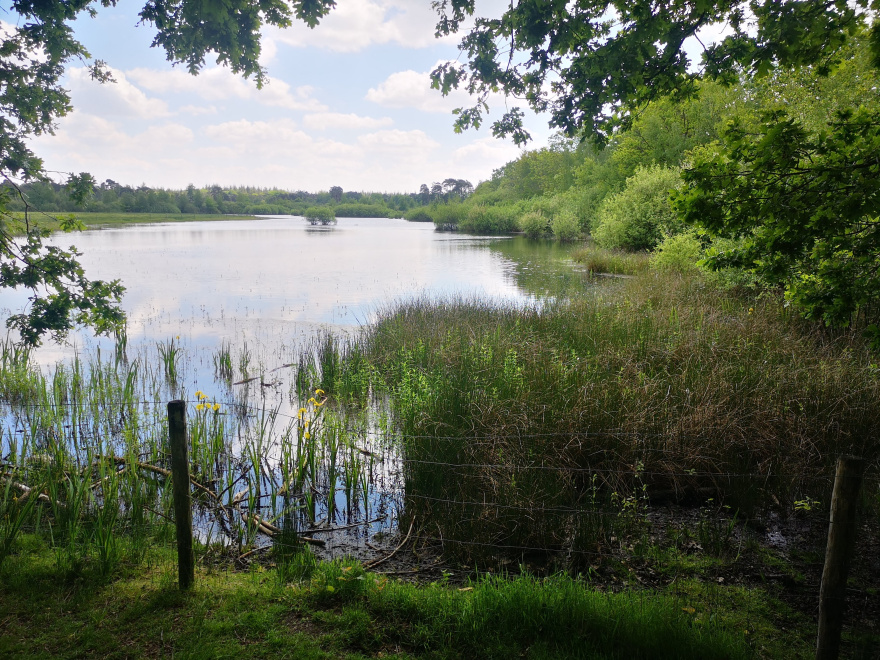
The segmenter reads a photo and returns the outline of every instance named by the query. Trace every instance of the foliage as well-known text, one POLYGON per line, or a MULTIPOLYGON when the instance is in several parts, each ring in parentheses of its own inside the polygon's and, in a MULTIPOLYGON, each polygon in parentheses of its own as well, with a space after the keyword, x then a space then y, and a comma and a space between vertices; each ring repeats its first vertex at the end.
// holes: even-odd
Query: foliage
MULTIPOLYGON (((54 246, 44 246, 43 241, 50 231, 30 222, 29 217, 25 215, 25 237, 14 238, 5 226, 10 216, 3 212, 4 202, 14 187, 0 188, 0 287, 14 288, 19 287, 30 290, 28 311, 9 316, 6 321, 7 328, 16 330, 22 343, 29 346, 38 346, 47 334, 55 341, 62 341, 75 324, 89 325, 99 334, 109 334, 121 327, 124 322, 124 315, 118 304, 125 288, 117 281, 88 280, 77 259, 80 255, 73 246, 67 250, 54 246)), ((65 231, 81 229, 82 225, 72 218, 61 219, 61 228, 65 231)), ((74 185, 82 190, 91 185, 87 177, 73 177, 74 185)))
POLYGON ((698 269, 698 261, 702 258, 703 252, 702 243, 693 231, 687 231, 680 234, 668 236, 658 245, 651 259, 652 266, 661 271, 669 271, 683 273, 691 272, 698 269))
POLYGON ((600 249, 589 242, 572 253, 572 259, 576 262, 583 265, 589 273, 624 275, 633 275, 644 272, 649 268, 649 256, 643 252, 635 252, 619 250, 610 250, 600 249))
POLYGON ((642 109, 633 120, 630 129, 620 133, 613 146, 611 157, 621 175, 630 176, 641 166, 660 165, 675 167, 680 165, 688 152, 698 146, 709 143, 719 138, 726 121, 735 113, 749 109, 755 103, 744 93, 743 87, 724 87, 716 83, 706 82, 698 85, 699 96, 681 100, 662 98, 642 109))
MULTIPOLYGON (((723 40, 704 49, 702 67, 707 77, 728 82, 741 70, 762 76, 774 68, 816 63, 826 72, 834 56, 860 22, 865 8, 876 4, 870 0, 817 2, 806 0, 780 3, 775 0, 709 0, 699 3, 679 1, 659 4, 650 0, 616 0, 611 2, 549 3, 524 2, 510 5, 498 19, 477 17, 459 45, 468 63, 443 62, 432 73, 432 85, 445 93, 462 85, 476 98, 473 107, 457 110, 456 131, 481 126, 489 95, 499 90, 509 97, 524 98, 535 112, 550 112, 550 125, 570 134, 585 132, 607 141, 616 127, 629 125, 633 110, 664 96, 686 98, 695 92, 698 75, 686 52, 686 42, 704 28, 725 23, 729 33, 723 40)), ((439 13, 438 35, 458 33, 475 13, 475 0, 446 0, 433 4, 439 13)), ((523 126, 523 109, 514 106, 492 125, 493 134, 510 136, 519 144, 530 138, 523 126)))
POLYGON ((517 229, 515 212, 510 207, 499 206, 470 205, 464 217, 459 221, 458 226, 459 231, 477 234, 507 234, 517 229))
POLYGON ((321 207, 310 207, 305 210, 303 214, 304 218, 312 225, 317 225, 319 224, 324 226, 337 223, 333 207, 323 206, 321 207))
POLYGON ((563 242, 571 242, 577 239, 580 234, 580 226, 577 218, 573 211, 565 209, 556 214, 551 222, 551 226, 554 236, 559 240, 563 242))
POLYGON ((416 207, 405 212, 404 216, 406 220, 416 222, 433 222, 433 219, 430 213, 426 207, 416 207))
POLYGON ((520 230, 524 232, 527 237, 533 239, 542 237, 548 232, 549 226, 548 220, 542 213, 535 211, 531 211, 521 216, 518 222, 520 230))
POLYGON ((651 250, 666 236, 681 231, 681 224, 669 201, 669 193, 681 184, 678 170, 660 166, 639 168, 634 175, 627 179, 625 189, 606 198, 598 212, 598 225, 592 235, 599 246, 607 248, 622 248, 636 250, 651 250))
POLYGON ((860 311, 875 319, 880 301, 880 201, 880 110, 864 107, 854 112, 841 112, 821 132, 810 132, 783 110, 764 113, 756 130, 751 130, 736 120, 725 133, 723 145, 698 150, 683 175, 686 185, 675 202, 686 221, 719 237, 743 239, 740 245, 730 250, 711 254, 707 260, 713 267, 736 266, 752 271, 767 282, 784 287, 786 298, 803 310, 806 317, 820 319, 830 325, 849 325, 860 311))
POLYGON ((391 217, 397 214, 387 207, 375 204, 347 203, 340 204, 332 208, 335 217, 376 218, 391 217))

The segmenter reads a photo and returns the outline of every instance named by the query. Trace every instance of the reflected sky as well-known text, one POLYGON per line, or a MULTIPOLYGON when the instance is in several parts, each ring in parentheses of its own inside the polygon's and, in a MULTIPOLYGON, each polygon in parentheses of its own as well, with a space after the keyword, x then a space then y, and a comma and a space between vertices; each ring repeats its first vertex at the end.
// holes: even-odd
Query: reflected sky
MULTIPOLYGON (((72 244, 83 254, 81 261, 90 279, 121 279, 127 288, 123 304, 127 313, 129 345, 146 345, 180 335, 186 347, 212 351, 223 341, 246 343, 260 351, 275 351, 278 345, 293 345, 325 328, 344 333, 372 320, 377 310, 395 301, 418 296, 443 297, 456 296, 490 298, 525 304, 546 291, 544 282, 532 288, 522 275, 537 264, 559 261, 561 247, 518 239, 473 237, 435 232, 432 224, 389 219, 340 218, 337 225, 327 228, 312 227, 299 217, 282 216, 256 220, 153 224, 53 236, 49 242, 66 247, 72 244)), ((39 363, 50 364, 76 350, 91 350, 97 345, 110 349, 112 343, 77 332, 66 347, 46 345, 36 355, 39 363)), ((7 312, 21 310, 27 296, 24 292, 0 292, 0 308, 7 312)))

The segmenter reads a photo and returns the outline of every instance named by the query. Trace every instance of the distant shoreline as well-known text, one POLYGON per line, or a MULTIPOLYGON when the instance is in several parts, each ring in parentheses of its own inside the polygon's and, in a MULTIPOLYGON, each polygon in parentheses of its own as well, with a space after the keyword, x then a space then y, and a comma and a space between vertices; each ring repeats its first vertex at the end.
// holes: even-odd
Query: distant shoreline
MULTIPOLYGON (((96 230, 106 228, 114 228, 134 224, 146 224, 188 222, 209 221, 255 220, 261 216, 253 215, 201 214, 139 213, 100 213, 76 212, 72 214, 85 225, 87 230, 96 230)), ((52 231, 61 231, 60 222, 56 219, 70 215, 70 212, 30 212, 31 223, 48 229, 52 231)), ((11 235, 25 235, 24 216, 23 212, 14 212, 12 220, 8 220, 6 224, 7 230, 11 235)))

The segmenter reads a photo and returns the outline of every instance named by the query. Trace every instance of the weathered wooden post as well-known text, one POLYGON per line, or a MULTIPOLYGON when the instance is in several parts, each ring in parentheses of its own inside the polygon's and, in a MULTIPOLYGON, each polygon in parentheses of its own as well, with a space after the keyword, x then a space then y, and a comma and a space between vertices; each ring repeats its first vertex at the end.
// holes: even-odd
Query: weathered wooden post
POLYGON ((856 539, 856 509, 864 466, 864 459, 844 455, 838 460, 833 491, 825 561, 820 592, 819 619, 816 660, 836 660, 839 656, 846 588, 850 563, 856 539))
POLYGON ((176 400, 168 403, 169 442, 171 455, 171 467, 178 555, 179 583, 180 589, 188 589, 194 583, 194 566, 190 480, 185 412, 185 401, 176 400))

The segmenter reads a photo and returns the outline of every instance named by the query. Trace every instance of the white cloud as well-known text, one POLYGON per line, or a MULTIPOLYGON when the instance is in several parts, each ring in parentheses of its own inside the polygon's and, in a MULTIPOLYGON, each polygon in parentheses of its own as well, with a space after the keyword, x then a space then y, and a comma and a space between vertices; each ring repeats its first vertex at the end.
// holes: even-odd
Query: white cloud
MULTIPOLYGON (((313 31, 299 21, 285 30, 270 28, 265 32, 265 41, 272 43, 271 49, 276 41, 295 47, 311 47, 339 52, 357 52, 373 45, 394 44, 409 48, 424 48, 437 42, 434 36, 437 15, 426 0, 343 0, 313 31)), ((441 41, 457 41, 459 37, 452 37, 441 41)))
POLYGON ((308 114, 303 117, 303 125, 308 128, 322 131, 326 130, 367 129, 373 129, 392 125, 393 121, 389 117, 376 118, 360 116, 353 113, 348 114, 327 112, 328 113, 308 114))
POLYGON ((216 106, 213 105, 207 106, 187 105, 179 108, 178 112, 182 114, 187 114, 192 116, 213 115, 219 114, 216 106))
POLYGON ((512 143, 485 136, 455 150, 452 156, 453 169, 457 172, 464 172, 461 177, 470 180, 475 184, 480 180, 484 180, 489 178, 493 169, 497 169, 501 165, 517 158, 521 153, 520 149, 512 143))
POLYGON ((308 86, 294 88, 280 79, 269 77, 263 88, 258 90, 253 81, 246 80, 223 67, 214 67, 203 71, 196 77, 180 69, 162 70, 137 68, 127 72, 128 77, 144 88, 158 94, 193 94, 209 101, 232 99, 242 99, 270 106, 294 110, 317 112, 327 108, 311 96, 314 90, 308 86))
POLYGON ((395 129, 366 134, 358 137, 358 143, 371 150, 401 152, 417 151, 422 152, 433 149, 441 145, 426 134, 420 130, 403 131, 395 129))
MULTIPOLYGON (((475 100, 463 89, 456 89, 444 98, 438 90, 431 89, 430 72, 418 72, 411 69, 391 74, 377 86, 368 90, 365 98, 383 107, 413 109, 434 113, 450 113, 454 108, 471 106, 475 100)), ((504 97, 499 94, 492 94, 489 99, 490 106, 504 103, 504 97)))
POLYGON ((88 69, 84 67, 72 67, 67 70, 66 83, 76 108, 85 112, 90 112, 104 116, 112 116, 142 119, 164 118, 172 115, 165 100, 149 97, 129 81, 125 73, 114 69, 108 69, 116 81, 111 83, 100 83, 91 79, 88 69))

